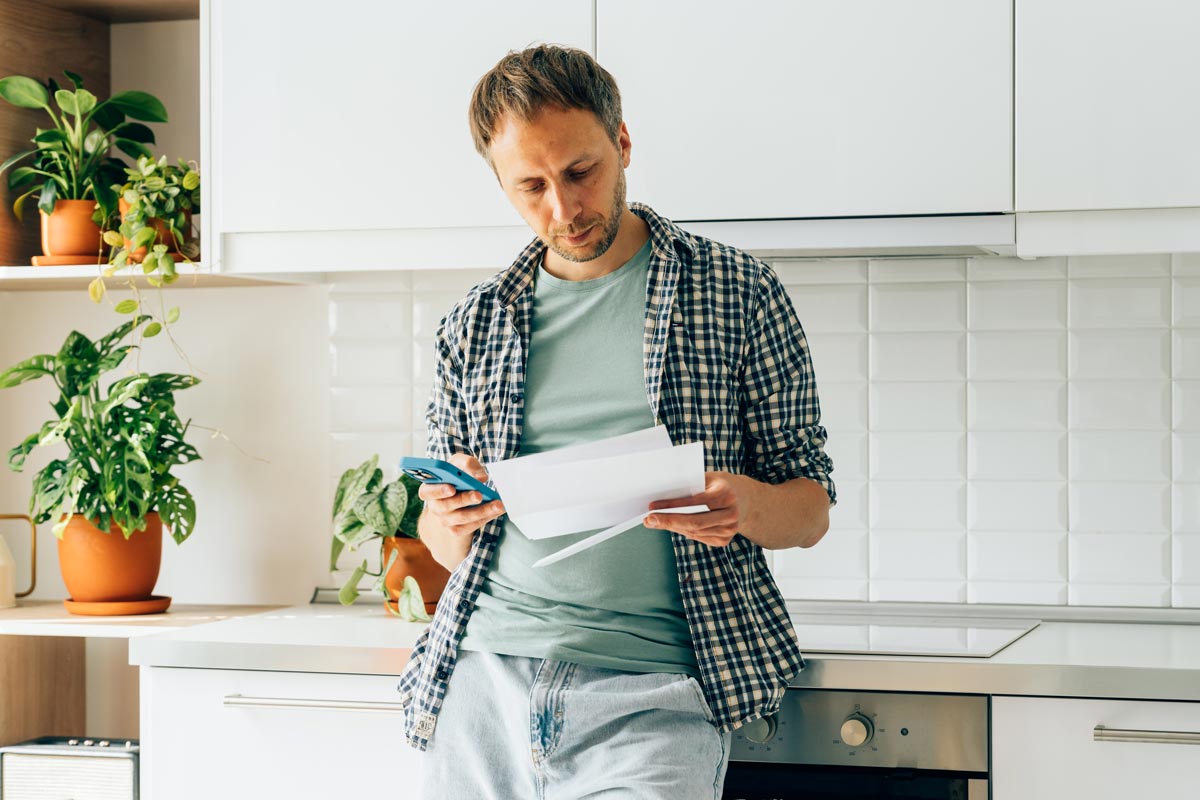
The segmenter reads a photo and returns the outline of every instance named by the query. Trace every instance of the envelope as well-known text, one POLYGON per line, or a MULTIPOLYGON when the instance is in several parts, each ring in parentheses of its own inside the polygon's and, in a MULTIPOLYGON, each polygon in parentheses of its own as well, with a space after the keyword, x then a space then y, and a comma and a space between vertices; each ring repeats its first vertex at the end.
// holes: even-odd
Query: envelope
POLYGON ((643 518, 651 501, 681 498, 702 493, 705 487, 703 443, 672 445, 665 427, 659 426, 630 434, 488 464, 489 476, 498 490, 510 519, 529 539, 541 539, 626 524, 632 529, 643 518))

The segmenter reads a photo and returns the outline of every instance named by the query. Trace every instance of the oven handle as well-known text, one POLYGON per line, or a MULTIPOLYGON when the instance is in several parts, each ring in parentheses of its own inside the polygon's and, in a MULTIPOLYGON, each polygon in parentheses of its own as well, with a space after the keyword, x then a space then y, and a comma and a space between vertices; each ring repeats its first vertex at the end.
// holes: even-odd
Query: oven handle
POLYGON ((286 708, 295 709, 299 708, 316 709, 362 711, 394 713, 403 713, 403 704, 396 703, 338 700, 340 701, 312 699, 259 697, 230 694, 223 698, 224 707, 286 708))
POLYGON ((1147 743, 1160 744, 1181 744, 1200 745, 1200 732, 1137 730, 1109 728, 1102 725, 1096 725, 1093 732, 1093 741, 1100 742, 1147 743))

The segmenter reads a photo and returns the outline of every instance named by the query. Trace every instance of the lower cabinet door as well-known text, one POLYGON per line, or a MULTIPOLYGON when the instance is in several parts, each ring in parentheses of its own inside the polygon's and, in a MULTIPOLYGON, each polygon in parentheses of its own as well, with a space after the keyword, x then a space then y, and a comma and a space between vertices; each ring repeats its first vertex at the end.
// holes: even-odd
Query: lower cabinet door
POLYGON ((380 676, 143 667, 141 673, 141 787, 143 800, 231 800, 258 798, 419 797, 421 754, 405 744, 396 676, 380 676))
POLYGON ((992 800, 1059 800, 1063 798, 1102 800, 1197 797, 1200 792, 1200 703, 1012 697, 994 697, 992 705, 992 800))

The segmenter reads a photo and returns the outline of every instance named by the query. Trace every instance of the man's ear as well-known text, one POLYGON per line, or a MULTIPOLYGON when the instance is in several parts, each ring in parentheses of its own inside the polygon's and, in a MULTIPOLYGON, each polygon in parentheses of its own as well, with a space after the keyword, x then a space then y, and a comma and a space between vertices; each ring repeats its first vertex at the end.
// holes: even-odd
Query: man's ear
POLYGON ((623 167, 628 167, 630 163, 631 145, 631 141, 626 123, 622 120, 618 133, 617 142, 616 142, 621 159, 623 167))

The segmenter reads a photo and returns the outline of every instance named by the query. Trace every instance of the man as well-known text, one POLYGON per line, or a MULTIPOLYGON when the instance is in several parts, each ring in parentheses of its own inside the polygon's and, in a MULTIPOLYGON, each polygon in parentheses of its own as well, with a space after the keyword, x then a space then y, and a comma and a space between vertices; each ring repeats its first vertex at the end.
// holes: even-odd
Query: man
POLYGON ((644 526, 540 570, 532 562, 588 534, 529 541, 504 515, 504 505, 445 485, 424 485, 420 536, 453 576, 401 679, 408 741, 426 752, 424 798, 720 797, 732 729, 776 710, 789 679, 804 666, 788 616, 761 550, 812 546, 824 535, 835 494, 807 343, 788 297, 767 265, 735 249, 687 234, 645 206, 625 204, 625 172, 632 148, 613 78, 583 51, 544 46, 509 54, 478 82, 469 108, 473 137, 506 195, 537 236, 511 267, 472 289, 446 316, 438 333, 436 379, 428 414, 430 456, 447 459, 486 482, 486 463, 665 424, 674 443, 704 442, 707 486, 701 495, 655 503, 653 509, 705 503, 712 511, 694 515, 651 515, 644 526))

